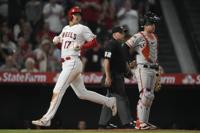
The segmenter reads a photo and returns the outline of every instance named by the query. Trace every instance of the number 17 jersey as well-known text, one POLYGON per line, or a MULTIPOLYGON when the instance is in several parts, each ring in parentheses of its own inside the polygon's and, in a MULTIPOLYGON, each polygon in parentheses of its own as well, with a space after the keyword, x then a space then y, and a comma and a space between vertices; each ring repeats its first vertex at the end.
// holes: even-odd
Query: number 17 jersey
POLYGON ((80 56, 80 50, 78 51, 75 50, 75 48, 78 44, 80 46, 84 45, 84 43, 91 40, 96 37, 88 27, 81 24, 75 24, 77 25, 69 26, 70 25, 65 26, 59 36, 62 44, 61 47, 61 58, 64 58, 68 56, 80 56))

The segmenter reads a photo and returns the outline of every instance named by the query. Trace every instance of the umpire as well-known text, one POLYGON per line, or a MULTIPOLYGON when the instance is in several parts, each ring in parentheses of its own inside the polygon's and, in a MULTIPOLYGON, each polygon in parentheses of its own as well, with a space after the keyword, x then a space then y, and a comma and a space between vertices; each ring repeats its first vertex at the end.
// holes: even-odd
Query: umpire
MULTIPOLYGON (((107 91, 107 96, 113 96, 117 98, 117 103, 118 115, 121 122, 122 128, 134 128, 130 111, 128 98, 125 91, 124 78, 125 73, 127 72, 126 57, 122 47, 124 39, 125 34, 125 30, 123 27, 117 26, 112 29, 112 38, 107 45, 105 49, 104 58, 104 66, 105 72, 104 76, 103 81, 108 88, 107 91)), ((106 106, 103 106, 102 109, 99 121, 99 128, 106 128, 108 125, 112 117, 112 113, 111 112, 106 106)))

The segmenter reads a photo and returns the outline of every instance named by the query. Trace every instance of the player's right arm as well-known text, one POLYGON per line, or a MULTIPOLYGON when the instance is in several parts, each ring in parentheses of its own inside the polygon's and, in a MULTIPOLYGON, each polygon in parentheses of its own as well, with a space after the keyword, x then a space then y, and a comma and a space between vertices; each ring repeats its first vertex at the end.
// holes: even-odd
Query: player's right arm
POLYGON ((138 34, 134 34, 131 38, 127 40, 123 46, 124 51, 126 59, 126 60, 130 66, 131 67, 133 67, 132 63, 133 64, 135 64, 135 60, 134 62, 131 56, 131 54, 134 50, 135 52, 136 47, 139 46, 139 42, 141 38, 140 34, 136 33, 138 34))
POLYGON ((137 45, 137 39, 138 41, 137 37, 138 39, 137 34, 134 34, 131 38, 127 40, 123 46, 124 51, 126 58, 127 61, 129 61, 131 56, 130 53, 130 49, 132 49, 136 47, 137 45))
POLYGON ((139 43, 142 38, 141 34, 137 33, 135 34, 129 39, 124 43, 130 48, 134 48, 134 50, 137 46, 141 45, 139 43))
POLYGON ((53 39, 53 40, 54 45, 58 45, 56 44, 61 43, 61 37, 59 36, 55 36, 53 39))
POLYGON ((61 31, 60 35, 54 37, 53 40, 53 44, 59 49, 61 49, 62 41, 62 36, 61 38, 62 33, 61 31))

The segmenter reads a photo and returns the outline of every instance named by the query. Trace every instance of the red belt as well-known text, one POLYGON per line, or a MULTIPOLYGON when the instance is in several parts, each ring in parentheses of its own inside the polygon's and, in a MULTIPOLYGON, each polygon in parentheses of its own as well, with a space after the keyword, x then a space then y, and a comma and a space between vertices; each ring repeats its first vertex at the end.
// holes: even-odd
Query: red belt
POLYGON ((72 57, 68 56, 64 58, 61 58, 61 63, 62 63, 67 60, 70 60, 71 58, 72 57))

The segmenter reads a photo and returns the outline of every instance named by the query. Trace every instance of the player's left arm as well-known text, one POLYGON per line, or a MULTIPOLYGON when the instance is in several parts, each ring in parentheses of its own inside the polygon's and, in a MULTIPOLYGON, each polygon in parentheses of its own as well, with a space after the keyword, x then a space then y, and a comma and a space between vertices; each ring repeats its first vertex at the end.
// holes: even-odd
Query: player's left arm
POLYGON ((154 91, 157 92, 161 90, 161 76, 164 72, 163 68, 161 68, 163 67, 159 65, 159 68, 156 73, 155 82, 154 87, 154 91))
POLYGON ((97 46, 97 42, 96 37, 94 38, 89 41, 85 42, 83 46, 82 45, 81 49, 87 49, 92 48, 96 46, 97 46))
POLYGON ((87 49, 92 48, 96 46, 97 46, 97 44, 96 35, 93 34, 91 30, 87 27, 85 26, 83 30, 83 36, 86 41, 82 46, 81 49, 87 49))
MULTIPOLYGON (((160 64, 159 67, 159 68, 156 72, 156 77, 155 81, 156 79, 154 86, 154 91, 157 92, 161 90, 161 76, 164 72, 164 70, 162 66, 160 64)), ((155 38, 157 42, 157 51, 158 49, 159 44, 158 41, 158 36, 154 34, 155 38)), ((158 61, 157 59, 157 65, 158 63, 159 65, 158 61)))

